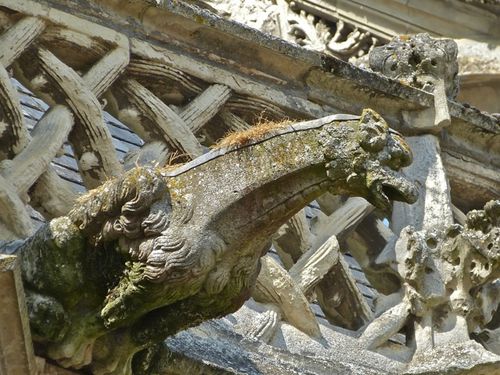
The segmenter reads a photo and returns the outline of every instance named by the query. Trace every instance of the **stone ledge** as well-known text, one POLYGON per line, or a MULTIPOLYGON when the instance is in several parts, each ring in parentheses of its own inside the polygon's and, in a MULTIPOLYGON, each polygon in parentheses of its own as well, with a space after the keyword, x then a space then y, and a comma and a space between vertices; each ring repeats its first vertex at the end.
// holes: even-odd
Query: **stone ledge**
POLYGON ((453 374, 496 375, 500 374, 500 356, 485 350, 480 344, 471 340, 460 343, 449 343, 448 345, 437 347, 431 350, 415 355, 408 369, 405 374, 433 375, 444 374, 451 375, 453 374))

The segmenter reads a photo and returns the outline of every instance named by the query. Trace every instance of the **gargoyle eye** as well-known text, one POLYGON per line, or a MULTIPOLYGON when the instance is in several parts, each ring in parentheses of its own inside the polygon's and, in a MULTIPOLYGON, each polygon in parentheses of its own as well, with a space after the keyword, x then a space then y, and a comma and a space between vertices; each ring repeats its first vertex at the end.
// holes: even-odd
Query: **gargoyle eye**
POLYGON ((404 140, 400 134, 395 132, 390 135, 392 135, 390 143, 390 148, 391 163, 398 169, 408 166, 412 163, 413 157, 411 150, 408 144, 404 140))

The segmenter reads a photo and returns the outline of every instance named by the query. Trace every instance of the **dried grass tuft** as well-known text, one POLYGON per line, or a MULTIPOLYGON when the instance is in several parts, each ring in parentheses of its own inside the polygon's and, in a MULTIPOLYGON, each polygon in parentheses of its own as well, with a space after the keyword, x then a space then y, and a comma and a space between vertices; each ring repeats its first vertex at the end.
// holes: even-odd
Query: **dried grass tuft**
POLYGON ((162 171, 166 171, 169 172, 174 170, 187 163, 175 163, 173 164, 167 164, 161 168, 162 171))
POLYGON ((161 168, 162 170, 171 171, 187 163, 185 161, 188 156, 190 155, 183 153, 181 153, 177 151, 172 152, 174 153, 170 153, 169 157, 165 165, 161 168))
POLYGON ((238 146, 242 146, 251 142, 259 140, 263 138, 274 130, 281 128, 286 127, 293 123, 293 121, 287 118, 279 121, 266 121, 260 122, 246 130, 238 132, 229 133, 217 143, 211 147, 214 149, 218 149, 227 147, 238 146))

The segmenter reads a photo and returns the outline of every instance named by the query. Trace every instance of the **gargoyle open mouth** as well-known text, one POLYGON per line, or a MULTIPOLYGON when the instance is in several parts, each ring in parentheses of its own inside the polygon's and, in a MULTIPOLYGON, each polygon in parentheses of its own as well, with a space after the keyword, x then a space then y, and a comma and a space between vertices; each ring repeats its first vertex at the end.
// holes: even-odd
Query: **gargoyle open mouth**
POLYGON ((411 204, 416 202, 418 195, 416 187, 406 179, 403 177, 397 176, 391 171, 386 170, 383 177, 382 175, 372 183, 370 187, 370 196, 368 200, 376 207, 384 211, 389 212, 392 207, 391 200, 399 201, 411 204))

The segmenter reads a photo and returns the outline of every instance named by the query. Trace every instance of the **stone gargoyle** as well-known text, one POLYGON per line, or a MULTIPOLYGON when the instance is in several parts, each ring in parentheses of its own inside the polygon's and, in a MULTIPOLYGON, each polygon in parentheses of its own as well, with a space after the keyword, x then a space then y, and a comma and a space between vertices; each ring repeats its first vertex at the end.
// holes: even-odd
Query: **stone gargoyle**
POLYGON ((126 374, 131 372, 131 360, 135 353, 184 329, 237 310, 250 295, 259 271, 259 259, 268 247, 270 237, 276 230, 309 202, 325 192, 364 197, 379 209, 389 210, 393 199, 413 203, 417 198, 416 188, 398 171, 412 162, 411 151, 401 136, 390 129, 382 118, 372 110, 365 110, 361 116, 335 115, 312 121, 290 125, 260 127, 228 138, 218 148, 187 164, 162 168, 136 168, 81 197, 68 215, 54 219, 42 227, 18 248, 32 332, 38 353, 70 368, 85 368, 96 374, 126 374))

